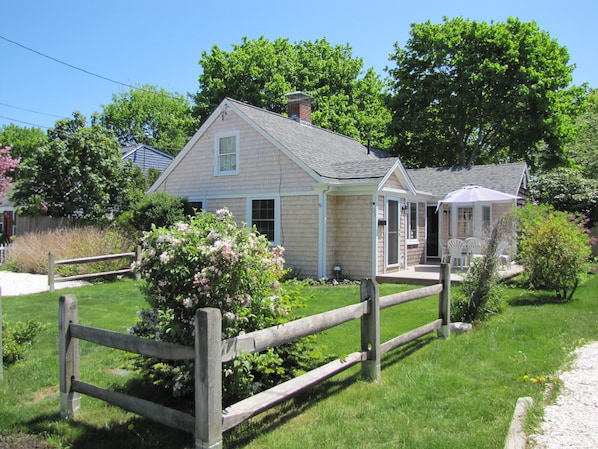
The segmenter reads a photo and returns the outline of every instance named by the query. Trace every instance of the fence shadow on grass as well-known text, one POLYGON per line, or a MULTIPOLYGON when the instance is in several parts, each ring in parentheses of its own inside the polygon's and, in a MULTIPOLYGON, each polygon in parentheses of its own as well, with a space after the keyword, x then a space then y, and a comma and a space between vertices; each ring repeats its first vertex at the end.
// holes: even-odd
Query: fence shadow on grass
MULTIPOLYGON (((260 435, 270 432, 290 421, 308 410, 320 401, 327 399, 353 386, 362 377, 358 367, 353 367, 344 375, 339 375, 329 379, 324 382, 313 387, 290 400, 285 402, 240 425, 224 434, 224 447, 231 449, 240 449, 260 435)), ((428 335, 409 343, 383 356, 380 368, 385 369, 405 359, 437 339, 435 336, 428 335)))
MULTIPOLYGON (((192 435, 151 421, 133 414, 124 422, 95 426, 86 421, 77 419, 68 421, 69 429, 65 431, 64 426, 65 422, 58 413, 40 416, 26 424, 31 433, 46 436, 56 434, 57 423, 62 430, 56 439, 64 439, 67 447, 71 449, 156 449, 160 448, 179 449, 190 449, 194 448, 192 435)), ((106 407, 115 407, 110 405, 106 407)))

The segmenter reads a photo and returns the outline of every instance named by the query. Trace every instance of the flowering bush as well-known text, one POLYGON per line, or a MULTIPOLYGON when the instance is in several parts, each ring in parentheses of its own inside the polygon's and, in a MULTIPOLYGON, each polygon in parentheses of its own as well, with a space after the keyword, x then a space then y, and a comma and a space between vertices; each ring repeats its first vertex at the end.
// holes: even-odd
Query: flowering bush
POLYGON ((570 301, 578 285, 586 279, 591 257, 590 237, 583 225, 584 221, 577 215, 556 211, 550 206, 529 204, 517 212, 520 233, 519 246, 519 260, 524 267, 528 283, 534 288, 541 288, 554 290, 559 300, 563 302, 570 301))
MULTIPOLYGON (((266 238, 247 228, 239 229, 228 210, 224 209, 214 214, 202 212, 168 228, 154 228, 143 237, 142 261, 135 268, 145 280, 143 289, 151 308, 140 313, 140 320, 131 330, 134 335, 190 346, 194 344, 194 319, 197 308, 214 307, 221 309, 223 322, 222 337, 227 338, 287 321, 289 309, 299 301, 297 290, 284 289, 280 281, 285 273, 282 247, 272 248, 266 238)), ((237 399, 293 376, 301 369, 309 351, 304 341, 260 354, 247 355, 224 366, 223 379, 225 401, 237 399)), ((193 374, 192 363, 169 362, 149 359, 137 361, 155 382, 172 389, 175 395, 183 395, 193 391, 193 374)))

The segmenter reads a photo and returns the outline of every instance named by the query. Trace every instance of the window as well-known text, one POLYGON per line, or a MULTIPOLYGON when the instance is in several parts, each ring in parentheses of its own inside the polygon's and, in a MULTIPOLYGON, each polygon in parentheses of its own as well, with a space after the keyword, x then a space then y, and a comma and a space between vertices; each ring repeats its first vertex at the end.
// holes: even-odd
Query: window
POLYGON ((482 206, 482 231, 484 234, 489 236, 491 232, 491 207, 489 206, 482 206))
POLYGON ((412 202, 408 204, 408 222, 407 220, 408 226, 407 235, 409 240, 418 240, 418 205, 416 202, 412 202))
POLYGON ((238 174, 238 154, 239 132, 233 132, 231 133, 218 133, 215 137, 215 175, 238 174))
POLYGON ((198 213, 203 210, 203 202, 201 201, 188 201, 187 204, 187 213, 198 213))
POLYGON ((271 243, 275 241, 275 221, 276 216, 275 211, 275 201, 272 199, 259 199, 257 200, 252 200, 252 209, 251 207, 252 216, 251 225, 255 227, 259 233, 266 236, 271 243))
POLYGON ((457 235, 462 236, 473 236, 473 207, 459 207, 457 210, 457 235))
POLYGON ((388 238, 387 253, 387 265, 395 265, 399 263, 399 202, 395 200, 388 200, 387 210, 388 208, 388 221, 387 234, 388 238))

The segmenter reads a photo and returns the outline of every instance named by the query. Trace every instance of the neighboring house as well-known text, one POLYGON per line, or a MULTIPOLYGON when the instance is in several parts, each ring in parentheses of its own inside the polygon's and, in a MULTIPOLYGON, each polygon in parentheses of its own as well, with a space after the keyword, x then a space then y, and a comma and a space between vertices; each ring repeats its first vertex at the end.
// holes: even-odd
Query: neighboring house
POLYGON ((187 198, 199 208, 213 212, 226 206, 238 222, 254 226, 274 244, 284 246, 287 266, 303 277, 332 277, 336 275, 335 266, 341 267, 343 277, 358 278, 371 277, 424 262, 426 257, 426 220, 430 205, 436 207, 438 197, 415 184, 399 159, 369 148, 356 140, 311 125, 311 96, 298 92, 287 95, 289 102, 288 117, 251 106, 229 98, 224 99, 153 185, 148 192, 161 191, 187 198))
POLYGON ((167 168, 174 158, 173 156, 169 155, 144 144, 136 144, 121 149, 123 163, 130 160, 142 169, 143 173, 147 175, 148 170, 151 168, 155 168, 161 173, 167 168))
POLYGON ((492 203, 478 202, 474 203, 446 204, 437 212, 437 202, 448 193, 469 185, 478 185, 520 197, 523 201, 527 199, 528 193, 529 172, 526 163, 510 163, 494 165, 484 165, 465 167, 411 169, 407 171, 417 188, 432 194, 433 203, 427 205, 426 253, 428 258, 437 257, 440 250, 439 239, 446 241, 451 238, 484 237, 489 237, 494 221, 512 208, 512 203, 492 203))

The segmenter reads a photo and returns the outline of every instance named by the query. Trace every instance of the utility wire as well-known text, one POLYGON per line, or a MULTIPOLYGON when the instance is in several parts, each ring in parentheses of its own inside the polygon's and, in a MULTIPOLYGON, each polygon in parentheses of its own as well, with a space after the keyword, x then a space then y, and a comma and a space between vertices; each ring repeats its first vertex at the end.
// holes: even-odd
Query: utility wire
POLYGON ((37 114, 44 115, 57 118, 63 118, 63 117, 56 115, 37 111, 24 108, 0 102, 0 105, 9 107, 20 110, 37 114))
POLYGON ((41 128, 49 129, 49 127, 32 123, 20 120, 14 119, 10 117, 5 117, 7 116, 0 115, 0 118, 12 121, 12 122, 16 122, 25 124, 41 128))
POLYGON ((78 67, 60 60, 51 56, 45 54, 36 50, 0 35, 0 39, 2 39, 17 46, 46 58, 54 61, 58 63, 87 74, 96 77, 125 87, 138 89, 136 87, 129 84, 118 81, 112 79, 89 71, 78 67))

